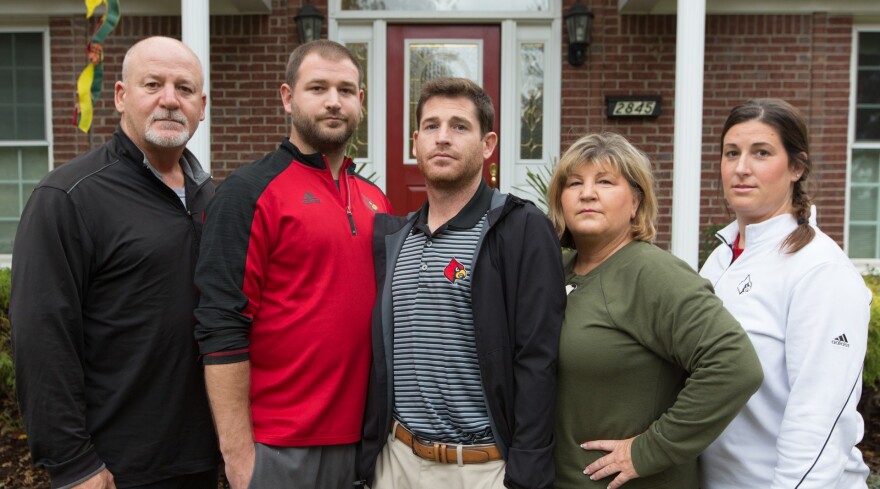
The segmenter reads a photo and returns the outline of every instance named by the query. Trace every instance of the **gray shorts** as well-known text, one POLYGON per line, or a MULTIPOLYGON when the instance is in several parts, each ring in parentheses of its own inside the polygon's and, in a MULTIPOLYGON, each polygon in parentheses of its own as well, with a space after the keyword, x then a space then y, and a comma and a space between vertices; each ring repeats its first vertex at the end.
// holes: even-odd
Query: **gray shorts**
POLYGON ((308 489, 350 489, 355 481, 355 444, 311 447, 280 447, 255 443, 255 463, 249 489, 283 489, 287 488, 308 489))

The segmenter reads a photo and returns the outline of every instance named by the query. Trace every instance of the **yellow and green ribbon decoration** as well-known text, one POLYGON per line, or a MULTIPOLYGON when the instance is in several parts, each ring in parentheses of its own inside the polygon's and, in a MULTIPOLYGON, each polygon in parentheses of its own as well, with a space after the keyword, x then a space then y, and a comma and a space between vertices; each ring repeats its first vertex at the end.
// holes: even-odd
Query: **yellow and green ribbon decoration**
POLYGON ((91 39, 87 46, 89 63, 82 71, 77 82, 77 105, 74 116, 75 123, 82 132, 89 132, 92 123, 93 113, 93 105, 99 96, 101 91, 103 79, 103 44, 106 37, 115 29, 120 17, 119 0, 85 0, 87 12, 86 19, 91 18, 98 6, 105 5, 104 14, 91 39))

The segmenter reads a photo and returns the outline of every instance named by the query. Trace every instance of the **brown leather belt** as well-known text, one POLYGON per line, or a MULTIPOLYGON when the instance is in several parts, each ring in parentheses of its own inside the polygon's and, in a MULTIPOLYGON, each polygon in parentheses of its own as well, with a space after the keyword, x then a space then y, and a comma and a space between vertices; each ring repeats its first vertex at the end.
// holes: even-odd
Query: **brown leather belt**
POLYGON ((461 453, 461 464, 478 464, 502 459, 500 451, 495 444, 482 446, 478 445, 458 445, 424 441, 420 440, 401 424, 392 421, 391 427, 396 438, 411 448, 413 453, 421 458, 431 461, 448 464, 459 464, 458 454, 461 453))

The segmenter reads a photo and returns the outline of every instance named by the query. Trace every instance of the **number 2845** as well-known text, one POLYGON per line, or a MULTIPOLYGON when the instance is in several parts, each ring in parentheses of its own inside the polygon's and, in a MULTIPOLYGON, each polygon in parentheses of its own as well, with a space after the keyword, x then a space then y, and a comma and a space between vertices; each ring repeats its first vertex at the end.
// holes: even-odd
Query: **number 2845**
POLYGON ((656 101, 616 101, 612 111, 612 116, 647 116, 654 115, 656 105, 656 101))

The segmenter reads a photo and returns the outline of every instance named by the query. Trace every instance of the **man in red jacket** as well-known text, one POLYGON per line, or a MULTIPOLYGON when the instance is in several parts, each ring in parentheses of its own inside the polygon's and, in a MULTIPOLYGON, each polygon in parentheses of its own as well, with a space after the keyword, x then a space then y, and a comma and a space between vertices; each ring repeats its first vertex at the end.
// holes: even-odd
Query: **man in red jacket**
POLYGON ((370 314, 376 291, 371 249, 374 214, 389 211, 390 205, 380 189, 354 172, 353 161, 344 154, 361 115, 361 71, 356 59, 344 46, 323 39, 299 46, 291 53, 281 94, 284 109, 292 118, 291 134, 276 150, 227 177, 208 209, 196 282, 203 295, 196 313, 196 335, 204 358, 206 382, 228 478, 234 489, 287 487, 310 488, 347 487, 354 479, 355 444, 360 438, 370 357, 370 314))

